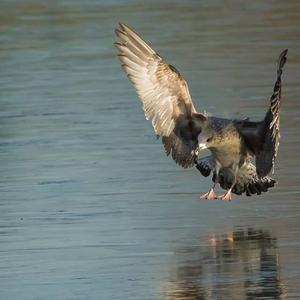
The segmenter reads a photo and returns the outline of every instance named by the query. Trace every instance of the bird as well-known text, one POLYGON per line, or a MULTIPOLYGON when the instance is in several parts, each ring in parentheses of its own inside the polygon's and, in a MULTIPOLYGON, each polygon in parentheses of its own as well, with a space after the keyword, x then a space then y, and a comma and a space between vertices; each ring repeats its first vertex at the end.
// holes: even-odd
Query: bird
POLYGON ((240 119, 229 119, 210 116, 205 112, 197 111, 192 100, 187 83, 176 68, 168 63, 154 50, 132 29, 122 22, 115 30, 118 41, 113 44, 117 50, 117 54, 124 70, 135 89, 143 105, 143 109, 146 119, 151 119, 156 136, 162 140, 167 156, 171 156, 176 163, 183 168, 196 167, 204 177, 212 175, 213 185, 208 192, 202 195, 200 199, 232 201, 232 193, 239 195, 245 194, 249 196, 266 192, 278 182, 268 175, 274 170, 274 165, 278 150, 280 139, 280 121, 281 89, 282 83, 281 79, 283 66, 286 62, 288 49, 283 50, 278 58, 276 80, 268 109, 262 121, 252 121, 248 118, 240 119), (214 190, 217 184, 227 192, 218 196, 214 190), (209 156, 199 158, 200 152, 207 148, 210 152, 209 156))

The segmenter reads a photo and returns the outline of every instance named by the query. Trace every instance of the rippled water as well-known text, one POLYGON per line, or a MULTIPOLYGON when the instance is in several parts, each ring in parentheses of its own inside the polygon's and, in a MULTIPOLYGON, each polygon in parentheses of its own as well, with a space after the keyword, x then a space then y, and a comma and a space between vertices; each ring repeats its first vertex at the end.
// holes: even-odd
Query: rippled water
POLYGON ((300 29, 300 4, 298 0, 279 1, 170 1, 142 4, 137 1, 29 1, 3 0, 1 4, 0 17, 0 230, 0 299, 7 299, 290 299, 299 299, 300 289, 299 161, 300 29), (178 68, 187 80, 196 106, 221 116, 262 118, 268 104, 275 77, 275 62, 281 50, 289 48, 288 62, 284 70, 281 126, 282 142, 274 176, 280 182, 276 188, 260 197, 235 197, 232 203, 199 201, 197 197, 208 189, 210 181, 201 177, 195 169, 183 170, 165 156, 160 142, 155 139, 150 122, 145 122, 137 96, 121 70, 112 45, 115 40, 113 31, 118 21, 126 22, 143 35, 161 55, 178 68))

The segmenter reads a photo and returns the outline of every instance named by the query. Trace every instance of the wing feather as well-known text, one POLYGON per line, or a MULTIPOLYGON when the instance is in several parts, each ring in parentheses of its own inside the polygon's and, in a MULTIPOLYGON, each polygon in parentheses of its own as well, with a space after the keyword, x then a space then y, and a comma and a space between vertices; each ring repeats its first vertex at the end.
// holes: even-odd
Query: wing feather
POLYGON ((215 166, 215 160, 213 156, 211 155, 209 156, 208 156, 201 158, 196 161, 196 167, 204 177, 208 177, 213 170, 214 172, 215 166))
POLYGON ((277 79, 275 83, 273 93, 270 99, 270 106, 261 127, 260 126, 259 134, 262 140, 261 146, 256 153, 256 162, 257 174, 261 177, 265 176, 270 173, 274 166, 275 160, 278 153, 278 149, 280 141, 280 117, 281 95, 281 80, 282 70, 285 63, 287 59, 286 56, 288 51, 286 48, 280 55, 278 60, 277 75, 277 79))
POLYGON ((235 121, 235 124, 237 129, 243 138, 248 148, 249 152, 256 156, 256 171, 258 176, 262 178, 269 174, 274 167, 275 160, 277 155, 280 139, 280 116, 281 96, 281 92, 282 80, 281 82, 282 69, 286 61, 287 50, 285 50, 279 55, 277 70, 277 78, 274 86, 273 93, 270 99, 270 105, 264 119, 259 122, 252 122, 247 120, 235 121))
POLYGON ((167 154, 172 154, 173 159, 179 164, 184 167, 192 166, 197 153, 198 144, 195 138, 201 129, 199 125, 190 126, 190 122, 198 123, 206 118, 204 115, 197 113, 192 101, 187 84, 178 71, 172 66, 168 64, 141 38, 134 31, 124 24, 120 24, 120 26, 115 32, 120 41, 114 44, 118 51, 118 57, 122 63, 122 67, 135 88, 139 97, 142 100, 145 117, 152 120, 152 124, 156 135, 164 137, 162 138, 167 154), (193 130, 192 134, 186 134, 186 136, 194 136, 193 140, 187 138, 180 133, 193 130))

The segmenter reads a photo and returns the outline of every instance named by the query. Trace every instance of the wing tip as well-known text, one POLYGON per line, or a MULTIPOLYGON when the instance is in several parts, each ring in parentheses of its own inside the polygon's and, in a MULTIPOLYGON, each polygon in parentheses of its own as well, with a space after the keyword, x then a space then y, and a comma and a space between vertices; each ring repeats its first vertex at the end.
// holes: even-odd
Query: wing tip
POLYGON ((117 29, 116 27, 114 31, 117 36, 118 36, 119 38, 122 33, 123 35, 129 33, 127 32, 131 30, 129 26, 124 23, 120 22, 118 22, 119 27, 118 25, 117 29))
POLYGON ((124 28, 129 27, 123 22, 119 21, 118 24, 121 29, 126 29, 124 28))
POLYGON ((281 55, 284 56, 286 56, 289 50, 287 47, 286 49, 282 51, 281 55))
MULTIPOLYGON (((120 32, 123 34, 130 34, 131 32, 137 35, 138 35, 134 30, 129 27, 129 26, 122 22, 118 22, 119 27, 116 28, 115 31, 120 32)), ((116 34, 118 35, 117 32, 116 34)))
POLYGON ((119 29, 124 30, 126 26, 126 24, 125 23, 119 21, 118 23, 118 27, 115 29, 118 29, 121 30, 119 29))
POLYGON ((279 77, 280 75, 281 77, 282 69, 284 66, 287 60, 287 57, 288 49, 286 49, 282 51, 279 56, 278 60, 278 64, 277 71, 279 77))

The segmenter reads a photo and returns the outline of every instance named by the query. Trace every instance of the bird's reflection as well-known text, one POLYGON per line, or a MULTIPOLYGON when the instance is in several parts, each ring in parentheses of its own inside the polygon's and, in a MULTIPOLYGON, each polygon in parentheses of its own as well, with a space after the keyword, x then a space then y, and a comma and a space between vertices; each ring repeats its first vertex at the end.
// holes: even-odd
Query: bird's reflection
POLYGON ((206 245, 187 247, 177 252, 176 259, 176 264, 173 276, 169 283, 165 286, 164 293, 164 299, 169 300, 231 299, 285 299, 284 286, 280 279, 280 274, 277 244, 276 238, 272 237, 268 231, 258 230, 249 228, 245 230, 237 230, 219 235, 213 234, 208 238, 206 245))

